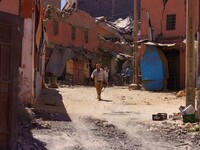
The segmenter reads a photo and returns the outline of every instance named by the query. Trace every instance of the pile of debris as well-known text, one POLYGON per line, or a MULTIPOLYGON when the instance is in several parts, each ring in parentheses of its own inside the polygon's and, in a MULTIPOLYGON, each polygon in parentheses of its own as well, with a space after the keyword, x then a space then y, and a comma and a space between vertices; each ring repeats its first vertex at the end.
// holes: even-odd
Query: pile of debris
POLYGON ((136 139, 132 139, 129 137, 128 136, 125 131, 119 129, 119 128, 112 124, 107 121, 98 119, 88 118, 87 118, 90 123, 93 123, 94 127, 93 131, 96 136, 103 138, 107 141, 109 141, 109 143, 113 143, 111 150, 112 149, 118 149, 120 147, 122 149, 137 149, 141 146, 141 142, 140 141, 136 139))
MULTIPOLYGON (((46 131, 50 131, 54 130, 52 126, 56 126, 52 123, 56 121, 61 121, 65 122, 69 120, 69 119, 66 114, 58 113, 52 113, 41 110, 37 110, 35 109, 30 105, 25 106, 22 104, 21 103, 19 107, 18 111, 19 109, 18 115, 19 113, 18 126, 18 130, 17 145, 18 149, 16 150, 46 150, 45 145, 46 147, 46 143, 40 141, 34 138, 32 134, 32 130, 38 130, 45 129, 46 131)), ((66 128, 62 126, 63 131, 66 128)), ((56 127, 58 126, 57 124, 56 127)))
POLYGON ((42 119, 36 119, 35 116, 34 110, 33 108, 25 107, 24 105, 20 104, 19 110, 18 129, 17 146, 17 150, 46 150, 45 145, 47 144, 45 143, 40 141, 34 138, 31 131, 32 129, 37 128, 44 129, 42 128, 48 129, 52 127, 48 124, 43 122, 42 119))
POLYGON ((149 129, 148 130, 154 133, 155 136, 158 136, 158 138, 162 138, 164 140, 168 142, 177 142, 177 147, 185 145, 187 145, 191 147, 199 147, 200 145, 200 127, 198 124, 194 123, 195 124, 190 123, 182 124, 167 122, 165 121, 161 124, 163 125, 156 125, 149 127, 149 129))
POLYGON ((179 108, 180 112, 178 113, 174 113, 174 114, 169 116, 170 119, 175 120, 181 120, 181 118, 184 123, 190 122, 191 123, 195 123, 198 118, 197 119, 198 115, 197 111, 195 111, 195 108, 191 105, 187 106, 189 107, 180 106, 179 108))
POLYGON ((169 115, 169 119, 167 118, 167 114, 165 113, 152 114, 152 120, 157 121, 163 121, 162 124, 163 125, 157 124, 155 124, 149 127, 149 131, 156 132, 155 136, 161 136, 162 139, 169 141, 167 142, 173 141, 178 142, 177 147, 185 145, 192 148, 195 147, 200 147, 200 125, 197 123, 196 123, 198 119, 197 116, 197 111, 195 111, 195 108, 191 105, 190 105, 186 107, 182 106, 179 107, 180 112, 178 113, 173 113, 173 115, 169 115))

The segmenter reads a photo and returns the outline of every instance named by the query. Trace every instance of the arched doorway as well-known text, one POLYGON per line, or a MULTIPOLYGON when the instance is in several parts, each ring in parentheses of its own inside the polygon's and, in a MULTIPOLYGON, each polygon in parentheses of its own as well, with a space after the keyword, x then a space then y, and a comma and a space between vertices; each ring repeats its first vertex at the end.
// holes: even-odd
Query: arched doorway
POLYGON ((165 54, 167 58, 168 62, 169 76, 167 84, 167 89, 170 90, 179 90, 180 88, 180 55, 179 50, 175 49, 171 49, 173 50, 168 50, 165 54))

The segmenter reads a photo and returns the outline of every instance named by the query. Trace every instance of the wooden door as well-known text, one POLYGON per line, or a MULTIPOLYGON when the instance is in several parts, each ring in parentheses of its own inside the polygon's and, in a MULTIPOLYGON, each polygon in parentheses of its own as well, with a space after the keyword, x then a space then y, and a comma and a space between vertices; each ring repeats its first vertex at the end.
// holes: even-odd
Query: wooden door
POLYGON ((15 16, 0 12, 0 148, 1 150, 5 150, 14 149, 15 145, 16 145, 17 127, 17 113, 18 89, 18 72, 20 56, 21 42, 21 37, 22 27, 19 20, 21 20, 16 16, 15 16))
POLYGON ((84 61, 78 60, 74 60, 73 65, 73 78, 74 84, 83 85, 85 81, 85 71, 84 73, 85 69, 84 71, 84 65, 85 65, 84 61))

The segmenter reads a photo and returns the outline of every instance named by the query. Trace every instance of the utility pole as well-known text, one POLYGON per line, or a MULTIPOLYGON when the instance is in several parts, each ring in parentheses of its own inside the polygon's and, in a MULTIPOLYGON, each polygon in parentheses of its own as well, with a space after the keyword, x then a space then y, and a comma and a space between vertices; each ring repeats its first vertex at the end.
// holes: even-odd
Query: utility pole
POLYGON ((138 69, 139 71, 138 66, 139 66, 138 61, 138 43, 137 45, 138 37, 138 0, 134 0, 134 30, 133 30, 134 32, 133 37, 134 35, 133 40, 134 45, 133 54, 133 80, 135 84, 139 85, 138 76, 138 69))
POLYGON ((194 16, 194 0, 187 0, 186 15, 186 37, 187 41, 186 46, 186 106, 190 105, 190 104, 194 106, 195 108, 195 54, 194 43, 195 39, 194 16))

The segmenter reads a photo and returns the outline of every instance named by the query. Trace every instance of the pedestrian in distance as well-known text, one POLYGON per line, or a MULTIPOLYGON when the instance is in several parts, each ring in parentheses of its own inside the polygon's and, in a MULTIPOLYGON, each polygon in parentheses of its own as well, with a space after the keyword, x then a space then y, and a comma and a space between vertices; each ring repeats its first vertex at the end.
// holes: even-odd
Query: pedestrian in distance
POLYGON ((97 95, 97 99, 100 100, 101 100, 101 94, 103 86, 103 82, 105 81, 105 75, 103 70, 100 66, 100 64, 96 64, 96 68, 93 72, 92 71, 91 78, 94 79, 96 89, 97 95))
POLYGON ((125 71, 126 81, 126 85, 129 85, 130 83, 130 77, 131 73, 130 68, 128 65, 125 71))

